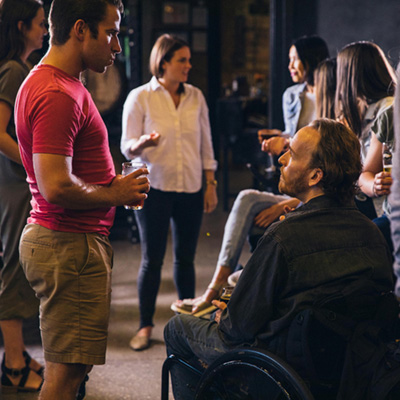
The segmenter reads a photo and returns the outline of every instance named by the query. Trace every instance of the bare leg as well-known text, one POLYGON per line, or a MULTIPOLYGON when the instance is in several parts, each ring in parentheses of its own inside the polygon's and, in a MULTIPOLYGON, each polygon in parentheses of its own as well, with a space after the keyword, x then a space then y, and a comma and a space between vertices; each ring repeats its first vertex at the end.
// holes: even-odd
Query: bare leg
POLYGON ((45 368, 45 380, 39 396, 39 400, 75 400, 78 389, 86 374, 92 367, 82 364, 63 364, 46 361, 45 368))
MULTIPOLYGON (((21 369, 26 366, 26 362, 23 353, 25 350, 25 346, 23 341, 22 326, 22 320, 16 319, 18 320, 4 320, 0 321, 0 327, 3 335, 5 355, 5 367, 12 369, 21 369)), ((39 388, 42 382, 42 378, 32 370, 38 370, 41 365, 34 360, 31 360, 30 368, 32 369, 29 375, 28 379, 25 385, 26 388, 39 388)), ((14 377, 8 376, 8 377, 14 385, 18 385, 21 377, 14 377)))

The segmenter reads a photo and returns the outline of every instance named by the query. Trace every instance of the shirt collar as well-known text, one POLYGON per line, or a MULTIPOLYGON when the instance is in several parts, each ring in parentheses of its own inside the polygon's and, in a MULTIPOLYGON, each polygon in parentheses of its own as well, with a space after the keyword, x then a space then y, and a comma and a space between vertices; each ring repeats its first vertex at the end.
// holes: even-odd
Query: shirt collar
POLYGON ((150 84, 150 86, 153 91, 160 90, 164 89, 162 85, 161 85, 158 80, 154 75, 151 79, 150 84))
MULTIPOLYGON (((164 86, 160 84, 160 83, 156 77, 154 76, 153 76, 150 81, 150 86, 153 91, 160 90, 166 90, 164 86)), ((183 82, 184 90, 181 94, 184 96, 186 92, 186 87, 187 87, 183 82)))
POLYGON ((300 207, 295 210, 297 210, 306 211, 316 209, 324 208, 343 207, 355 207, 354 202, 350 201, 346 204, 342 204, 336 199, 332 197, 326 195, 322 195, 311 199, 300 207))

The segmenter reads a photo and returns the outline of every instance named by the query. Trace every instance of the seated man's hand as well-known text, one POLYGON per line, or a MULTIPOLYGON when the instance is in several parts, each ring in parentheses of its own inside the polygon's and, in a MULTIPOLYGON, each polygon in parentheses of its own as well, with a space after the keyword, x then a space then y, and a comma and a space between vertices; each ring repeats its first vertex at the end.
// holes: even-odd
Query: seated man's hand
POLYGON ((290 207, 289 205, 285 205, 283 208, 284 214, 282 214, 279 218, 280 222, 281 221, 285 219, 285 215, 295 210, 295 207, 290 207))
POLYGON ((289 145, 289 139, 279 136, 277 137, 273 137, 269 139, 262 142, 261 150, 264 152, 269 153, 275 156, 279 156, 282 152, 286 151, 289 145))
POLYGON ((225 302, 216 300, 213 300, 211 303, 219 309, 215 312, 215 316, 214 321, 218 323, 219 324, 221 316, 223 310, 227 308, 227 304, 225 302))
POLYGON ((271 206, 263 210, 258 214, 257 215, 254 220, 255 225, 260 227, 262 228, 266 228, 272 223, 278 219, 284 212, 283 206, 279 203, 271 206))
POLYGON ((278 129, 262 129, 258 131, 258 139, 260 144, 262 144, 263 140, 266 140, 272 137, 276 136, 280 136, 282 132, 278 129))

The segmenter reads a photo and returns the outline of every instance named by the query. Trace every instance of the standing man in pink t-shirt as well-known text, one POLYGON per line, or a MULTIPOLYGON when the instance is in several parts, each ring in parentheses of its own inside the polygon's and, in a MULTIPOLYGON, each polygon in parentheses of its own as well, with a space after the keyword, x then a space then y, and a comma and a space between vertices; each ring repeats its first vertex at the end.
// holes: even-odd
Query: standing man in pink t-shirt
POLYGON ((79 386, 92 365, 104 364, 105 357, 111 286, 112 250, 107 236, 112 225, 116 206, 133 203, 146 198, 149 187, 148 178, 139 176, 149 171, 141 169, 125 177, 116 174, 109 148, 107 130, 90 95, 79 80, 81 72, 87 69, 102 73, 110 66, 121 49, 118 36, 123 5, 121 0, 54 0, 50 12, 50 26, 51 44, 48 52, 22 85, 16 101, 15 118, 21 156, 32 195, 32 210, 21 238, 20 249, 21 262, 27 278, 40 300, 40 318, 45 361, 45 380, 40 395, 40 400, 75 399, 79 386))

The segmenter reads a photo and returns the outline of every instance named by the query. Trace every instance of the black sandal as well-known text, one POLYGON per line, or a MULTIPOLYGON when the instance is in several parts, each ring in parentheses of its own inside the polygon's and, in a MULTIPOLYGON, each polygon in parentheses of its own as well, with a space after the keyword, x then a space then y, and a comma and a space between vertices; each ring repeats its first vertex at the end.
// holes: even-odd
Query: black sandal
POLYGON ((44 376, 44 368, 42 365, 38 370, 34 370, 34 369, 30 367, 30 364, 32 359, 28 352, 27 351, 23 351, 23 355, 25 359, 26 365, 28 367, 32 370, 37 374, 43 378, 44 376))
POLYGON ((32 370, 27 366, 21 369, 10 369, 5 366, 5 357, 3 356, 1 368, 2 373, 1 380, 2 393, 30 392, 39 392, 43 384, 43 378, 39 388, 30 388, 24 387, 28 379, 29 374, 32 370), (16 378, 21 377, 18 385, 14 385, 9 377, 16 378))

